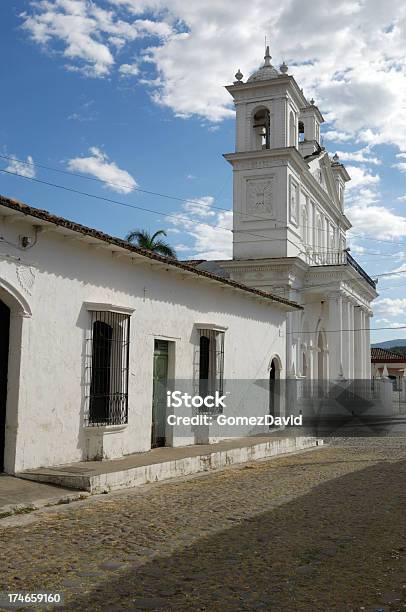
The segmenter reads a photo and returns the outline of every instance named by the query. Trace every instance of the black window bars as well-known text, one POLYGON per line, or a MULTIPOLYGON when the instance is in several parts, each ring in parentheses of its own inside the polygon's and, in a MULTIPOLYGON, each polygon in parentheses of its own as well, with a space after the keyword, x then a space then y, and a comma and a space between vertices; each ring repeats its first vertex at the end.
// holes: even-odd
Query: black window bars
POLYGON ((128 423, 128 394, 129 348, 130 315, 109 311, 90 311, 90 333, 86 343, 86 393, 85 426, 96 426, 121 425, 128 423))

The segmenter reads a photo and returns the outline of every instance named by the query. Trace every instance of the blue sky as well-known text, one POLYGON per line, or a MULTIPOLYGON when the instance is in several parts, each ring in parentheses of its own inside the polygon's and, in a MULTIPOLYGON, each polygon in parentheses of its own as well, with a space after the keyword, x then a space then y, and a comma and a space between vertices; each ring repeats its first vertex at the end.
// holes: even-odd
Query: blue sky
MULTIPOLYGON (((327 121, 323 128, 324 144, 332 154, 337 151, 352 177, 346 199, 346 211, 355 228, 349 242, 354 256, 371 275, 399 270, 399 274, 380 279, 373 328, 406 325, 406 258, 406 112, 406 61, 403 53, 406 36, 406 6, 399 0, 386 7, 376 0, 361 1, 337 0, 334 5, 318 0, 307 6, 305 15, 300 0, 288 0, 281 5, 274 0, 231 1, 219 0, 98 0, 91 3, 84 0, 20 0, 0 3, 1 84, 0 154, 62 170, 69 170, 111 181, 109 185, 0 158, 1 168, 155 211, 149 213, 80 196, 15 176, 0 174, 1 193, 121 237, 132 228, 167 229, 170 242, 177 248, 179 257, 230 257, 232 184, 231 170, 221 155, 234 149, 234 116, 228 95, 222 86, 233 81, 238 67, 247 77, 262 60, 264 35, 268 36, 276 67, 284 60, 308 98, 314 97, 327 121), (143 193, 136 188, 198 201, 197 205, 143 193)), ((406 337, 405 330, 389 330, 373 333, 373 340, 406 337)))

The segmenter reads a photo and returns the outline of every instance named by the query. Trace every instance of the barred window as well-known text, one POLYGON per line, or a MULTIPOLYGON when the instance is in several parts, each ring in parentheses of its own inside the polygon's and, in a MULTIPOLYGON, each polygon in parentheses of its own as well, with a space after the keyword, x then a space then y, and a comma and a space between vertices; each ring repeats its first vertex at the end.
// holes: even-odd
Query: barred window
POLYGON ((117 312, 96 310, 90 312, 90 332, 87 342, 87 361, 86 372, 87 376, 86 385, 87 390, 85 420, 86 426, 101 426, 126 424, 128 419, 128 376, 130 315, 117 312))
POLYGON ((198 330, 200 335, 199 346, 198 373, 199 377, 199 395, 203 397, 209 395, 213 395, 216 390, 223 395, 224 369, 224 332, 214 329, 204 329, 202 328, 198 330))

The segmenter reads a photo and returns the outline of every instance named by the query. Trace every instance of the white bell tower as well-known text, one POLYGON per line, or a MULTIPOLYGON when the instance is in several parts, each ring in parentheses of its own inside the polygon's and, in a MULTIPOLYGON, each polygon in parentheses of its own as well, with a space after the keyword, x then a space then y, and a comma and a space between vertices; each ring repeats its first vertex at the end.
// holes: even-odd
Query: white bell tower
POLYGON ((224 156, 233 167, 233 199, 234 221, 233 259, 243 259, 300 256, 300 246, 301 234, 299 214, 300 202, 299 178, 303 168, 303 151, 307 155, 320 151, 320 125, 323 119, 317 107, 308 102, 293 77, 287 74, 288 68, 284 62, 278 71, 271 63, 271 57, 267 46, 263 65, 244 82, 240 71, 235 75, 236 81, 226 88, 234 99, 236 111, 236 151, 224 156))

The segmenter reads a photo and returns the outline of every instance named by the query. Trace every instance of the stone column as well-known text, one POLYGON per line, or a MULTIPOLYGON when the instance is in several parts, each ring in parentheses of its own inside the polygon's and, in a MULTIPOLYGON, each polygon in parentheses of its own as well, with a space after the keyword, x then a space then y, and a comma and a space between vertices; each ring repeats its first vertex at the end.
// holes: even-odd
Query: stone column
POLYGON ((342 303, 342 356, 342 361, 343 371, 345 378, 350 378, 350 353, 349 330, 350 326, 349 315, 349 303, 347 299, 343 298, 342 303))
POLYGON ((354 379, 360 379, 365 378, 364 353, 365 347, 364 337, 362 330, 364 326, 363 321, 363 312, 360 306, 356 306, 354 310, 354 379))
POLYGON ((370 380, 371 377, 371 358, 370 335, 370 321, 371 317, 369 313, 366 313, 365 320, 365 333, 364 331, 365 337, 365 377, 370 380))
POLYGON ((312 225, 311 223, 312 229, 311 228, 312 236, 312 246, 313 254, 317 249, 317 236, 316 231, 317 233, 316 224, 316 206, 314 201, 312 201, 311 204, 311 213, 312 225))
POLYGON ((329 296, 329 328, 330 332, 327 333, 328 337, 329 355, 329 371, 331 379, 336 379, 339 377, 343 360, 342 347, 343 349, 342 340, 343 317, 342 308, 342 297, 340 293, 334 293, 329 296))
POLYGON ((348 302, 348 320, 349 324, 348 328, 350 331, 348 332, 349 348, 349 366, 348 371, 349 369, 348 379, 354 379, 354 306, 352 302, 348 302))

